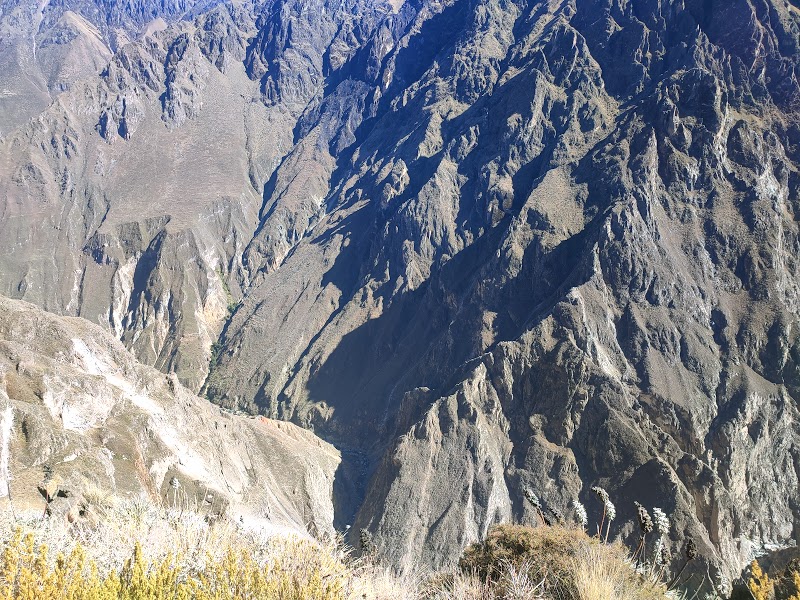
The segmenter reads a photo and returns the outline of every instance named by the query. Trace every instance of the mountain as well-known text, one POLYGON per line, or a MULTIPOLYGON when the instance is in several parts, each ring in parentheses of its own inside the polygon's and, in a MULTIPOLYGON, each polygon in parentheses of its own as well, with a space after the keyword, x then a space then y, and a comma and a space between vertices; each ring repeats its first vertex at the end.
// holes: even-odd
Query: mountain
POLYGON ((673 547, 692 537, 715 572, 733 575, 757 552, 800 544, 800 338, 798 334, 798 248, 800 7, 784 0, 391 0, 281 0, 159 4, 62 1, 31 11, 2 2, 2 43, 15 51, 17 80, 0 76, 0 294, 100 324, 140 359, 222 406, 296 423, 333 444, 343 456, 333 488, 336 526, 371 530, 382 556, 401 569, 449 564, 494 522, 536 518, 523 493, 528 487, 562 512, 576 496, 590 504, 590 486, 603 485, 619 503, 618 535, 635 538, 633 499, 673 515, 673 547))

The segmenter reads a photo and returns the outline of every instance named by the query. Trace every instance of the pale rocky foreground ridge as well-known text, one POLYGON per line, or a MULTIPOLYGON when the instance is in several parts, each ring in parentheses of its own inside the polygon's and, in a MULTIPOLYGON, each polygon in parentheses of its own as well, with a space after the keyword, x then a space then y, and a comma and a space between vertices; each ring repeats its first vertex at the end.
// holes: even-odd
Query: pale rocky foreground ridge
MULTIPOLYGON (((0 298, 0 406, 13 410, 9 469, 14 510, 48 512, 54 517, 79 521, 85 493, 102 493, 121 499, 145 496, 154 504, 186 508, 212 518, 232 518, 269 531, 331 537, 333 533, 332 485, 341 456, 333 446, 290 423, 232 414, 191 393, 172 376, 139 364, 118 341, 97 326, 82 319, 56 317, 28 303, 0 298)), ((0 500, 8 511, 9 498, 0 500)))

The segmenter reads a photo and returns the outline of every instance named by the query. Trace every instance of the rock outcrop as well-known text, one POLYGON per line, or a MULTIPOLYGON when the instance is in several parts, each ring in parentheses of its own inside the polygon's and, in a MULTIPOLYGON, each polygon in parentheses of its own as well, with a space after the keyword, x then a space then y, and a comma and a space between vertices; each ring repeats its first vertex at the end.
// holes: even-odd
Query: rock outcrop
POLYGON ((317 535, 333 534, 333 480, 341 459, 337 449, 290 423, 230 414, 183 388, 174 374, 165 375, 136 362, 118 341, 84 319, 57 317, 27 303, 0 298, 0 409, 14 421, 9 438, 2 439, 11 461, 2 470, 9 473, 14 509, 63 514, 73 520, 79 518, 84 494, 99 490, 121 497, 147 495, 153 502, 195 507, 213 517, 225 514, 258 526, 317 535))
MULTIPOLYGON (((560 510, 599 483, 620 503, 618 535, 633 536, 634 499, 673 514, 675 547, 691 536, 714 567, 731 575, 757 551, 800 543, 800 485, 798 248, 800 10, 781 0, 641 0, 603 1, 409 0, 383 4, 356 0, 277 1, 187 6, 183 21, 172 14, 130 43, 113 43, 80 2, 70 9, 96 26, 115 53, 101 74, 75 82, 32 122, 1 131, 0 291, 63 314, 82 316, 108 327, 134 354, 224 406, 294 422, 314 431, 343 451, 336 523, 372 530, 381 553, 400 567, 446 564, 496 521, 533 518, 521 491, 529 487, 560 510)), ((148 22, 134 10, 132 24, 148 22)))

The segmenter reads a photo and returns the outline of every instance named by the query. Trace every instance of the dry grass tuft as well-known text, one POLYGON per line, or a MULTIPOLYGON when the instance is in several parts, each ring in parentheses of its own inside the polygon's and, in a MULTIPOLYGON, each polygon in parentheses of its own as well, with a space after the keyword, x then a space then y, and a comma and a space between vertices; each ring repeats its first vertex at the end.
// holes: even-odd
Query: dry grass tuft
POLYGON ((617 600, 621 598, 635 600, 649 600, 664 599, 666 595, 666 586, 648 579, 636 571, 626 556, 624 549, 617 545, 595 545, 586 545, 578 552, 572 568, 575 600, 617 600))
POLYGON ((493 600, 498 597, 494 592, 493 586, 490 581, 481 579, 473 574, 461 573, 448 573, 435 575, 424 585, 419 597, 424 600, 493 600))

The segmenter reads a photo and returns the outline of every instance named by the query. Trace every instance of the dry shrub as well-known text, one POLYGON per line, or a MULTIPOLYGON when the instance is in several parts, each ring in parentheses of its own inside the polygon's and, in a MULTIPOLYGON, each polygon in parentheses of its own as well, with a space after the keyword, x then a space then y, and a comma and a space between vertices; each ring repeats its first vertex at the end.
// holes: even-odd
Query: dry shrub
POLYGON ((751 564, 751 574, 747 586, 751 595, 754 600, 771 600, 774 596, 774 582, 767 573, 762 570, 757 560, 753 560, 751 564))
POLYGON ((800 559, 793 559, 782 572, 775 573, 773 577, 763 570, 757 560, 753 560, 750 566, 750 573, 747 583, 748 597, 757 600, 800 600, 800 559))
POLYGON ((132 555, 119 571, 99 572, 95 563, 88 558, 81 544, 76 544, 68 555, 59 554, 53 561, 46 545, 36 547, 33 534, 18 531, 6 542, 0 561, 0 600, 212 600, 347 600, 346 588, 351 575, 345 563, 312 542, 296 538, 280 538, 269 548, 266 562, 256 561, 249 548, 228 548, 220 559, 207 560, 201 568, 188 568, 171 556, 155 561, 145 556, 138 542, 132 555))
POLYGON ((491 529, 486 539, 467 548, 459 564, 462 571, 473 574, 479 579, 491 582, 495 597, 509 597, 509 573, 526 574, 531 593, 558 600, 599 600, 623 598, 634 600, 648 600, 666 597, 666 588, 637 572, 624 547, 618 544, 607 544, 577 528, 554 526, 529 527, 518 525, 500 525, 491 529))
POLYGON ((785 570, 776 587, 779 593, 784 596, 789 600, 800 600, 800 559, 794 559, 789 564, 785 570))
POLYGON ((480 578, 499 582, 509 567, 519 570, 525 564, 530 580, 538 581, 546 580, 548 589, 570 588, 574 561, 581 549, 587 546, 601 545, 598 539, 590 537, 581 530, 576 528, 553 526, 531 527, 519 525, 499 525, 492 528, 484 541, 468 547, 458 565, 464 572, 473 572, 480 578))

